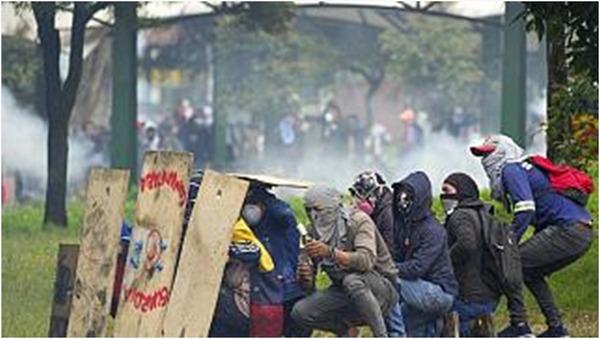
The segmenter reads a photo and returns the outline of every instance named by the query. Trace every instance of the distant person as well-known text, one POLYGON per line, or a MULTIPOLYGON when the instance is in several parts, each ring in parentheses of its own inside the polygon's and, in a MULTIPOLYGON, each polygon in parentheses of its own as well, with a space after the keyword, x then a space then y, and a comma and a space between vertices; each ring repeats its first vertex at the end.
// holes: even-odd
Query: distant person
POLYGON ((451 310, 458 288, 449 254, 446 231, 439 225, 431 209, 432 203, 432 193, 430 180, 424 172, 414 172, 402 180, 393 184, 393 206, 395 226, 395 259, 399 274, 399 288, 402 311, 401 315, 403 319, 395 319, 394 322, 404 322, 407 336, 428 337, 440 337, 442 329, 444 315, 451 310))
POLYGON ((373 157, 374 164, 379 167, 385 168, 384 157, 384 145, 389 143, 392 138, 385 126, 379 123, 375 122, 371 127, 367 141, 370 153, 373 157))
POLYGON ((422 128, 417 121, 415 112, 411 109, 407 109, 401 113, 399 117, 404 126, 403 132, 401 138, 402 148, 404 152, 408 152, 413 149, 417 147, 422 146, 424 139, 423 135, 424 133, 422 128))
POLYGON ((319 185, 309 188, 304 197, 306 210, 312 225, 311 231, 313 240, 309 241, 305 248, 307 255, 314 260, 312 264, 302 262, 298 268, 298 275, 304 286, 314 286, 316 272, 319 268, 326 272, 331 282, 331 286, 324 290, 316 291, 298 302, 292 312, 293 318, 301 327, 330 331, 339 335, 346 335, 350 327, 364 322, 371 328, 373 337, 388 337, 384 319, 399 299, 393 283, 396 279, 396 270, 392 259, 382 238, 372 220, 364 213, 356 209, 348 210, 342 206, 341 193, 332 187, 319 185))
POLYGON ((360 160, 364 159, 365 151, 365 129, 359 118, 356 114, 353 114, 348 117, 347 124, 349 139, 349 149, 350 155, 356 159, 360 160))
MULTIPOLYGON (((537 337, 563 337, 568 335, 546 279, 547 276, 566 267, 580 258, 589 250, 594 236, 590 213, 580 204, 561 194, 553 188, 547 174, 524 158, 524 151, 509 137, 502 135, 495 135, 486 139, 482 145, 471 147, 471 152, 476 156, 481 157, 482 164, 489 179, 493 197, 501 202, 515 213, 511 227, 519 242, 530 225, 535 228, 534 234, 519 245, 520 249, 524 282, 535 298, 545 317, 548 328, 537 337)), ((498 336, 511 337, 530 334, 531 330, 526 323, 512 323, 500 332, 498 336)), ((510 309, 513 313, 518 310, 510 309)))

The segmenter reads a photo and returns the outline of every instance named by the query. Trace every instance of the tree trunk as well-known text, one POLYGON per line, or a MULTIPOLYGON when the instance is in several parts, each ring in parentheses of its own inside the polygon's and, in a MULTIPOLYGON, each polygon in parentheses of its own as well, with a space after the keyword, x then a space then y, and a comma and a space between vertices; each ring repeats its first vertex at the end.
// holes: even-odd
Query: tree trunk
POLYGON ((44 219, 44 224, 50 224, 66 227, 68 223, 66 209, 68 142, 69 122, 81 76, 83 56, 83 46, 85 34, 85 25, 94 12, 108 5, 98 2, 90 13, 85 7, 89 4, 81 2, 75 3, 71 28, 71 48, 69 62, 69 71, 63 87, 61 83, 59 58, 60 52, 60 39, 59 34, 55 27, 56 4, 51 2, 33 2, 32 7, 38 28, 38 34, 43 53, 44 76, 45 80, 46 105, 48 120, 48 171, 44 219))
POLYGON ((59 114, 50 114, 48 134, 48 178, 46 196, 44 222, 46 224, 52 224, 64 227, 67 227, 66 199, 67 177, 68 141, 68 120, 64 121, 65 112, 54 112, 59 114))

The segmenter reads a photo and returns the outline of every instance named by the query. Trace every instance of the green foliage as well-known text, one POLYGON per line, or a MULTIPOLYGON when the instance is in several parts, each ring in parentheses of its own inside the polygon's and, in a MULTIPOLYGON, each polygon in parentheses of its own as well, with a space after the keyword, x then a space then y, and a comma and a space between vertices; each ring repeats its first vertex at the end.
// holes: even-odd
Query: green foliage
POLYGON ((2 36, 2 83, 9 88, 14 95, 17 101, 22 105, 33 105, 40 101, 38 97, 42 95, 39 85, 42 69, 42 61, 39 48, 36 44, 28 40, 17 37, 9 36, 2 36))
POLYGON ((536 31, 540 40, 545 36, 552 40, 556 37, 564 36, 564 44, 566 48, 567 68, 571 69, 574 73, 583 74, 597 81, 598 67, 598 2, 524 2, 525 10, 523 14, 527 19, 527 29, 536 31))
POLYGON ((597 84, 593 85, 584 77, 580 76, 570 77, 567 85, 558 88, 553 92, 549 109, 548 134, 549 146, 553 151, 553 161, 570 164, 585 170, 589 164, 598 161, 598 117, 597 113, 598 101, 598 89, 597 84))
POLYGON ((436 107, 452 107, 456 105, 469 106, 475 104, 474 93, 482 78, 483 74, 479 60, 479 37, 470 24, 461 21, 433 18, 421 15, 407 16, 409 31, 403 34, 393 31, 389 31, 382 34, 380 39, 383 52, 389 54, 390 62, 390 71, 401 80, 402 89, 413 96, 421 97, 420 106, 426 109, 438 111, 436 107))
POLYGON ((220 20, 217 35, 217 58, 221 60, 217 72, 220 76, 219 84, 220 104, 229 111, 244 110, 269 121, 277 119, 278 115, 289 113, 298 108, 297 95, 305 85, 316 86, 328 64, 329 53, 322 38, 290 30, 274 36, 263 31, 247 31, 240 28, 235 17, 227 17, 220 20))

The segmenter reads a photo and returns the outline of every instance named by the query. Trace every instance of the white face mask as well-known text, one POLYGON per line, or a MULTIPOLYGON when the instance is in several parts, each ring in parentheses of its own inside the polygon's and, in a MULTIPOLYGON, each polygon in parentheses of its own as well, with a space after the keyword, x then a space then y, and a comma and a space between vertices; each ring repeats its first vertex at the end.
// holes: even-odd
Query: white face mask
POLYGON ((259 223, 262 218, 263 213, 261 208, 257 205, 251 204, 247 204, 243 206, 242 213, 241 213, 243 218, 248 225, 251 226, 255 226, 259 223))

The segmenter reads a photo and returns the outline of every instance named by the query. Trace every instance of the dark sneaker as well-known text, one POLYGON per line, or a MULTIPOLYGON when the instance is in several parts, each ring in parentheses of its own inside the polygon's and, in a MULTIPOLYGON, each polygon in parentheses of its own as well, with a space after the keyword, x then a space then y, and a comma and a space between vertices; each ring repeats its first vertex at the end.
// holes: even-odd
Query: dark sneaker
POLYGON ((507 327, 498 333, 498 337, 510 337, 514 338, 519 337, 534 337, 532 332, 528 324, 526 323, 521 323, 517 325, 512 324, 507 327))
POLYGON ((552 326, 548 328, 548 329, 537 336, 538 337, 569 337, 569 333, 565 327, 561 325, 562 326, 552 326))

